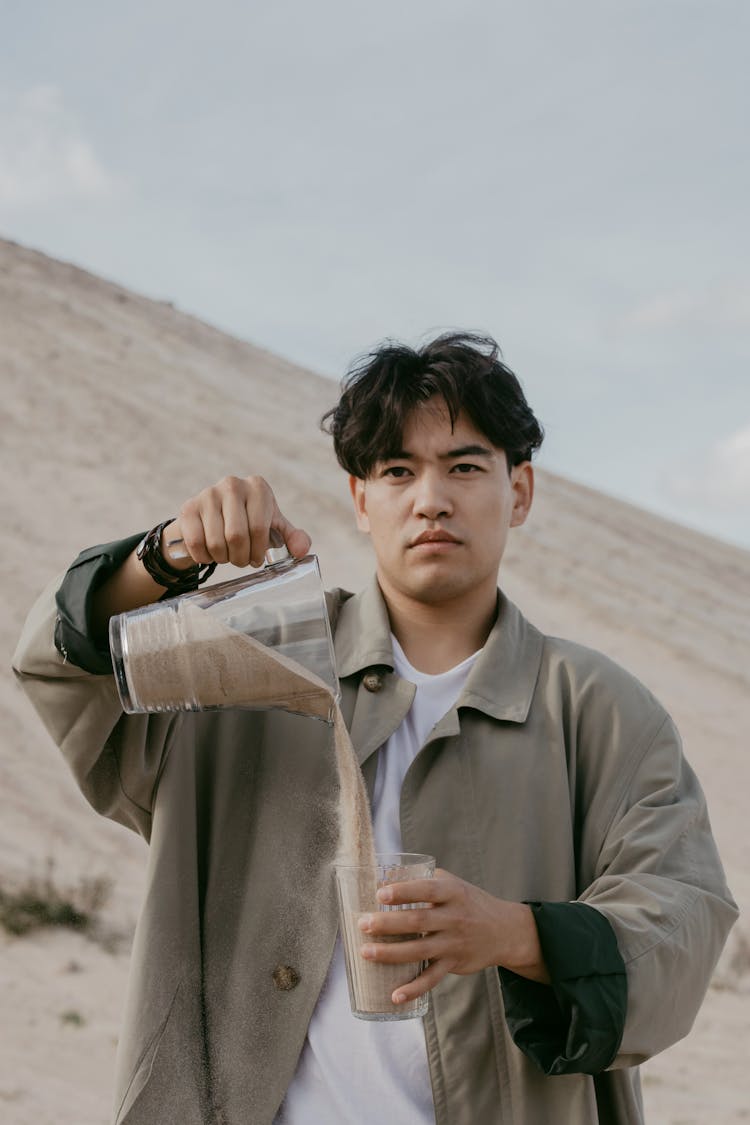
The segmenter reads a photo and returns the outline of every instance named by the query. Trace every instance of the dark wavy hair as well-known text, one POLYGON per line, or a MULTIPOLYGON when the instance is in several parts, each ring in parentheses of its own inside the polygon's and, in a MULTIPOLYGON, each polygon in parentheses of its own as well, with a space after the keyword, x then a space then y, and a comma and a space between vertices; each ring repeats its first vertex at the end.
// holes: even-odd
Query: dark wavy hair
POLYGON ((505 452, 509 470, 515 465, 530 459, 543 442, 544 430, 529 407, 520 384, 513 372, 502 362, 500 348, 492 337, 468 332, 446 332, 416 350, 390 339, 354 361, 342 382, 339 403, 321 418, 321 428, 332 436, 338 462, 348 473, 365 480, 377 464, 401 453, 404 424, 412 409, 436 395, 444 398, 453 427, 462 409, 488 441, 505 452))

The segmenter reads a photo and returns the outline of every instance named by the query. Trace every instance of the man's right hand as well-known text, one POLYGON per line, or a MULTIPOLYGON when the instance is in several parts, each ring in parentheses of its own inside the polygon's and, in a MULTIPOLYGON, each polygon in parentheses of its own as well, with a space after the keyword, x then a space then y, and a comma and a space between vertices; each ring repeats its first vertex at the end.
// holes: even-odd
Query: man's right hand
MULTIPOLYGON (((280 535, 292 555, 302 558, 311 547, 310 535, 296 527, 281 513, 271 488, 261 476, 226 477, 217 484, 203 490, 183 504, 177 518, 162 533, 161 549, 165 560, 177 569, 188 569, 194 562, 201 564, 230 562, 239 567, 262 565, 274 531, 280 535), (182 540, 188 555, 171 553, 167 543, 174 540, 182 540)), ((150 576, 134 551, 94 594, 92 610, 92 628, 103 645, 110 617, 154 602, 165 594, 165 589, 150 576)))
POLYGON ((191 559, 200 564, 229 562, 238 567, 262 565, 266 551, 271 545, 271 530, 279 534, 293 556, 302 557, 310 550, 311 538, 304 530, 296 528, 281 512, 269 484, 260 476, 239 477, 228 476, 216 484, 203 490, 182 505, 177 519, 164 531, 162 547, 165 557, 171 561, 167 542, 182 538, 191 559))

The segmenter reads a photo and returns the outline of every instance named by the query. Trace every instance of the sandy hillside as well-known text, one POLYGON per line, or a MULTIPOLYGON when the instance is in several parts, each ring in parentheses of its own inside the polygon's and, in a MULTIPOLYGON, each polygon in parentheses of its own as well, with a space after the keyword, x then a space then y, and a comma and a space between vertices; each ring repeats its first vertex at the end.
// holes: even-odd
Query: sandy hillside
MULTIPOLYGON (((10 657, 25 613, 41 587, 83 547, 148 527, 175 511, 184 498, 227 473, 261 472, 271 480, 286 515, 311 532, 327 584, 357 588, 369 571, 368 549, 352 527, 345 481, 315 420, 335 399, 334 385, 251 345, 234 340, 165 304, 146 300, 66 265, 0 240, 0 306, 4 591, 1 631, 0 890, 55 861, 54 878, 63 885, 106 876, 113 886, 98 941, 55 929, 15 938, 0 933, 0 1121, 12 1125, 104 1125, 108 1118, 114 1050, 127 966, 127 947, 141 893, 145 850, 137 838, 95 816, 79 795, 9 672, 10 657)), ((707 792, 716 833, 734 891, 743 909, 750 905, 750 841, 744 813, 750 719, 750 555, 540 471, 534 517, 513 537, 502 579, 508 592, 542 628, 592 644, 610 654, 645 680, 674 714, 707 792)), ((750 1030, 750 927, 740 921, 691 1036, 645 1067, 645 1087, 652 1125, 725 1124, 750 1120, 744 1049, 750 1030)))

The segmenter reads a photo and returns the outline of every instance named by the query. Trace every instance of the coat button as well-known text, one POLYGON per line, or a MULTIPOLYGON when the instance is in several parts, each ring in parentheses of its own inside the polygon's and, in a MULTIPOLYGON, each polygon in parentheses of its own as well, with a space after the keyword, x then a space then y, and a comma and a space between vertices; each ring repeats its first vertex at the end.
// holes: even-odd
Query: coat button
POLYGON ((363 678, 363 684, 367 691, 374 693, 379 692, 383 686, 383 678, 381 673, 377 672, 367 672, 363 678))
POLYGON ((273 970, 272 977, 275 987, 281 991, 291 991, 300 983, 300 975, 293 967, 285 965, 279 965, 273 970))

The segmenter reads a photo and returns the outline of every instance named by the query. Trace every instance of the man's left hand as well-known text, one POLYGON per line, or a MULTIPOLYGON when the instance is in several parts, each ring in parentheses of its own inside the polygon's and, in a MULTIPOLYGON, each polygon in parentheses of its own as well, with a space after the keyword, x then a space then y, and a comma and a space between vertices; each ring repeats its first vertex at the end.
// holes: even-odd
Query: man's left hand
POLYGON ((408 910, 387 910, 363 916, 359 922, 360 930, 374 941, 362 946, 360 953, 365 959, 385 964, 428 961, 428 968, 413 981, 398 988, 392 997, 394 1004, 412 1001, 434 987, 449 973, 464 975, 492 966, 504 966, 522 976, 544 983, 549 981, 532 912, 528 905, 500 899, 439 868, 433 878, 393 884, 380 888, 377 893, 379 902, 387 906, 426 903, 408 910), (416 933, 421 936, 401 942, 382 942, 377 939, 394 935, 416 933))

